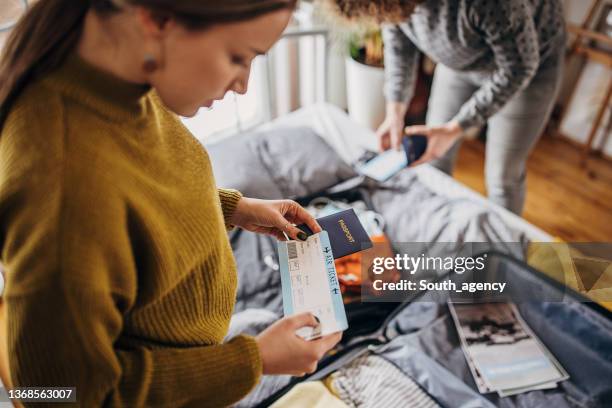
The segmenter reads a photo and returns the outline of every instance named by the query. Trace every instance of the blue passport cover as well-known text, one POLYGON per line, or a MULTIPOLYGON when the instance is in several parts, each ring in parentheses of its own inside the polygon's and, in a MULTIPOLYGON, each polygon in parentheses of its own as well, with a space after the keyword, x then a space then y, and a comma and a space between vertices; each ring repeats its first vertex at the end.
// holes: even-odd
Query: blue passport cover
MULTIPOLYGON (((361 251, 372 247, 373 245, 367 233, 362 225, 353 209, 349 209, 316 219, 323 230, 328 233, 332 251, 335 259, 361 251)), ((303 224, 296 226, 309 235, 313 234, 309 227, 303 224)))

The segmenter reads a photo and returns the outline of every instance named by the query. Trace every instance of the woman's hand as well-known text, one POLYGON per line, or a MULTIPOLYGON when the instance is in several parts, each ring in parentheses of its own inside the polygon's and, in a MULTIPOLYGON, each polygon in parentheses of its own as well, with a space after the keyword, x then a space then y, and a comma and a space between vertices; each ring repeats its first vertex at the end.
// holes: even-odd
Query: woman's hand
POLYGON ((406 103, 400 102, 388 102, 386 106, 386 118, 376 131, 376 136, 379 142, 379 149, 381 152, 391 149, 389 148, 400 149, 403 136, 404 120, 407 109, 406 103))
POLYGON ((238 203, 230 222, 235 225, 249 231, 272 235, 281 240, 285 240, 284 232, 292 239, 298 239, 303 241, 307 239, 307 235, 293 224, 305 224, 315 233, 321 232, 321 228, 314 218, 302 207, 294 201, 290 200, 264 200, 242 197, 238 203))
POLYGON ((428 139, 427 149, 420 159, 413 163, 413 166, 428 162, 435 159, 442 157, 462 135, 463 130, 457 122, 453 121, 441 126, 427 126, 423 125, 415 126, 409 126, 404 129, 405 135, 425 135, 428 139))
POLYGON ((303 313, 297 315, 289 316, 277 321, 256 337, 263 365, 263 374, 272 375, 287 374, 295 376, 299 376, 316 371, 318 362, 324 355, 328 351, 336 345, 341 339, 341 333, 334 333, 316 340, 307 341, 298 336, 295 331, 305 326, 316 327, 319 323, 311 313, 303 313))

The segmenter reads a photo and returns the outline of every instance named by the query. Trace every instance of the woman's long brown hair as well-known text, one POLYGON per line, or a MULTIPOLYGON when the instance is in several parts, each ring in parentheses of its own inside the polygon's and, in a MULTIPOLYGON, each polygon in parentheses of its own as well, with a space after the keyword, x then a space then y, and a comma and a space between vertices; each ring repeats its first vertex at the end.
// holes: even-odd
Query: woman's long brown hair
POLYGON ((85 16, 90 8, 102 15, 112 14, 119 11, 119 6, 125 4, 147 7, 160 16, 173 18, 189 29, 203 29, 210 25, 248 20, 267 13, 287 8, 294 8, 297 0, 157 0, 38 0, 19 21, 9 36, 0 59, 0 130, 16 98, 31 80, 57 68, 75 47, 80 37, 85 16))

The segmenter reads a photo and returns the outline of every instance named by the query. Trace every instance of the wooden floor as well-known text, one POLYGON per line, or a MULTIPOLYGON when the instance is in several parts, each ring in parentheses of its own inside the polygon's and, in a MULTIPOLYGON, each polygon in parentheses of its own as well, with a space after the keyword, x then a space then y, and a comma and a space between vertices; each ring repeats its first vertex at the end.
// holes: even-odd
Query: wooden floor
MULTIPOLYGON (((543 137, 538 143, 528 162, 527 196, 525 208, 522 216, 530 222, 552 235, 568 242, 612 242, 612 162, 598 157, 590 158, 588 162, 588 171, 580 167, 580 150, 562 138, 543 137)), ((484 143, 477 140, 469 140, 464 143, 461 149, 454 174, 455 178, 482 194, 486 194, 484 179, 484 143)))

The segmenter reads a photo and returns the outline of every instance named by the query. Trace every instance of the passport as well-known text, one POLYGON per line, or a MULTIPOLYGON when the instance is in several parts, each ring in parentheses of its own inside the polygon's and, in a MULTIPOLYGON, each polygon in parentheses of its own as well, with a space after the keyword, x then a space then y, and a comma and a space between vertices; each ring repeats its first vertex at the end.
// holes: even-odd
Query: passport
MULTIPOLYGON (((373 247, 372 242, 353 209, 349 209, 316 219, 322 229, 328 233, 331 249, 335 259, 361 251, 373 247)), ((313 235, 313 231, 304 224, 296 226, 309 235, 313 235)))

